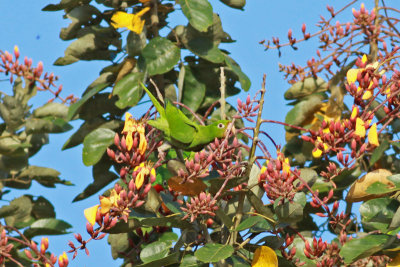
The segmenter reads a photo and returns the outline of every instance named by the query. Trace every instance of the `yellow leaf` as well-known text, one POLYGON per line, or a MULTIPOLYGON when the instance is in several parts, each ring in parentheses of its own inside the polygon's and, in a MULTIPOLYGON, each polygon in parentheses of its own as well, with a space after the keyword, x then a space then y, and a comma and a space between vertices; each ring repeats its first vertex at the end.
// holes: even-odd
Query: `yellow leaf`
POLYGON ((252 263, 252 267, 278 267, 278 261, 276 253, 270 247, 266 246, 262 246, 258 248, 257 248, 254 254, 254 257, 252 263))
POLYGON ((355 135, 359 136, 361 138, 365 137, 366 134, 365 123, 362 119, 358 118, 357 118, 356 122, 355 135))
POLYGON ((95 224, 97 211, 99 207, 99 205, 95 205, 95 206, 88 208, 84 210, 84 215, 88 222, 92 225, 94 225, 95 224))
POLYGON ((371 145, 378 146, 379 146, 379 143, 377 131, 377 127, 376 123, 374 123, 369 130, 368 137, 368 141, 371 145))

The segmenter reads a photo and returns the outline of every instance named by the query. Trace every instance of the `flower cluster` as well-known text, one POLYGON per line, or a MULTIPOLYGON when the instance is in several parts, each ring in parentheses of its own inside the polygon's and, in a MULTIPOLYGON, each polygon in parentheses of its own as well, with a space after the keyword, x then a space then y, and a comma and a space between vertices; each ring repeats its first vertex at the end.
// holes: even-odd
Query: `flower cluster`
POLYGON ((278 198, 282 204, 284 200, 292 201, 294 197, 298 190, 301 190, 302 186, 296 186, 295 182, 300 175, 300 171, 296 169, 292 170, 289 163, 289 159, 284 157, 283 153, 278 150, 276 159, 272 159, 267 160, 266 165, 268 166, 263 166, 260 172, 259 178, 259 182, 263 187, 269 199, 273 204, 278 198))
POLYGON ((13 83, 14 79, 14 76, 21 77, 25 79, 27 84, 32 87, 38 83, 37 90, 42 91, 48 91, 54 95, 54 97, 48 101, 51 102, 58 98, 64 103, 72 103, 76 102, 77 98, 72 94, 63 99, 60 95, 62 89, 62 85, 56 86, 55 82, 59 78, 52 73, 45 72, 43 76, 43 64, 40 60, 36 67, 33 67, 32 59, 24 58, 23 62, 20 62, 20 53, 19 49, 16 45, 14 48, 14 57, 7 51, 4 52, 0 50, 0 73, 4 72, 6 75, 10 75, 10 83, 13 83))
POLYGON ((190 217, 190 221, 192 222, 200 215, 206 215, 215 216, 214 212, 218 209, 217 202, 215 198, 212 198, 211 194, 202 192, 198 196, 190 198, 190 202, 186 202, 186 208, 184 207, 180 208, 186 213, 185 216, 181 219, 186 219, 190 217))

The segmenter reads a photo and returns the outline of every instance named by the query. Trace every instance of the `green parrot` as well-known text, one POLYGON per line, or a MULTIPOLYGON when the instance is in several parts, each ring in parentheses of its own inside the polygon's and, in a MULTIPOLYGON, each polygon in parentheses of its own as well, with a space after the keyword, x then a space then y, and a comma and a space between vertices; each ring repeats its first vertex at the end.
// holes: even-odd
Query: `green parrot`
POLYGON ((219 120, 207 126, 200 125, 192 121, 180 110, 166 99, 165 109, 142 83, 143 88, 147 93, 160 116, 160 117, 155 120, 149 120, 148 124, 162 131, 167 141, 173 146, 186 151, 198 151, 211 142, 216 138, 221 138, 225 136, 225 132, 230 121, 228 120, 219 120))

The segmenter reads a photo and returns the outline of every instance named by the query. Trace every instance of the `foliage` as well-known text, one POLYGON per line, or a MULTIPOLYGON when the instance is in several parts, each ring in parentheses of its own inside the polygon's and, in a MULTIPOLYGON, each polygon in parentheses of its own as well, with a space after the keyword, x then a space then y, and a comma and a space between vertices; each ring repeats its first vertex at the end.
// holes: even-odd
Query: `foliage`
MULTIPOLYGON (((113 257, 124 259, 123 266, 206 266, 210 263, 220 266, 334 266, 345 265, 358 266, 395 264, 399 256, 400 205, 399 146, 395 137, 399 130, 400 103, 399 46, 400 36, 396 26, 399 10, 376 3, 375 10, 368 11, 363 4, 358 10, 352 9, 354 20, 346 23, 334 22, 355 0, 338 11, 328 5, 329 18, 320 17, 318 33, 308 33, 305 23, 301 28, 303 37, 297 40, 289 29, 287 43, 283 44, 275 37, 261 43, 268 49, 277 49, 280 56, 284 47, 298 48, 298 44, 311 38, 319 38, 320 48, 304 67, 295 64, 279 67, 291 86, 284 95, 293 107, 282 122, 261 118, 267 89, 265 77, 260 91, 233 106, 224 99, 250 89, 250 81, 226 50, 219 49, 220 44, 234 41, 223 29, 221 21, 208 0, 182 0, 174 4, 164 0, 92 1, 63 0, 58 4, 49 4, 43 11, 63 11, 72 24, 61 30, 61 40, 74 40, 55 64, 66 65, 82 60, 107 60, 112 61, 86 89, 78 101, 71 96, 62 100, 63 104, 50 102, 32 111, 27 102, 39 90, 51 91, 58 99, 61 88, 54 92, 54 74, 42 76, 43 66, 31 67, 31 61, 18 62, 19 51, 1 53, 2 69, 13 84, 13 96, 2 95, 0 113, 4 122, 0 141, 3 187, 28 188, 33 179, 45 186, 70 183, 59 179, 57 170, 28 165, 28 159, 46 143, 47 134, 67 131, 71 128, 67 121, 81 119, 83 123, 64 144, 64 150, 83 143, 83 163, 93 168, 93 181, 73 201, 78 201, 105 190, 95 205, 86 209, 88 240, 75 233, 76 242, 68 242, 74 259, 80 249, 89 253, 90 242, 104 238, 107 234, 113 257), (268 122, 285 126, 287 143, 283 147, 277 146, 272 138, 259 128, 268 122), (138 105, 147 94, 157 110, 150 108, 140 117, 134 118, 128 111, 138 105), (167 16, 181 11, 189 24, 172 26, 167 16), (224 134, 199 130, 220 124, 227 128, 224 134), (358 212, 353 207, 353 202, 362 202, 358 212), (191 146, 192 142, 199 142, 202 146, 191 146), (105 188, 113 180, 114 187, 105 188)), ((45 199, 24 195, 0 209, 4 223, 0 241, 2 261, 55 265, 57 257, 46 254, 48 242, 43 238, 40 249, 28 240, 35 235, 65 234, 70 225, 56 219, 52 205, 45 199), (19 252, 26 247, 25 255, 19 252)), ((245 0, 220 0, 229 7, 243 9, 245 0)), ((62 254, 57 261, 60 266, 68 266, 68 258, 62 254)))

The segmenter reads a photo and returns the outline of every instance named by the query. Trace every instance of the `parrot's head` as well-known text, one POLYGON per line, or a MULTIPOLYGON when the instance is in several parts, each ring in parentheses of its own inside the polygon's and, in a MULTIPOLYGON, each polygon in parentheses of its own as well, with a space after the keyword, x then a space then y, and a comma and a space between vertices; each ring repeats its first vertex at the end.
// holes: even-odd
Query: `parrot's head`
POLYGON ((225 133, 227 129, 228 125, 231 121, 229 120, 218 120, 207 126, 210 128, 213 133, 214 137, 218 138, 222 138, 225 137, 225 133))

